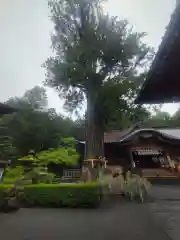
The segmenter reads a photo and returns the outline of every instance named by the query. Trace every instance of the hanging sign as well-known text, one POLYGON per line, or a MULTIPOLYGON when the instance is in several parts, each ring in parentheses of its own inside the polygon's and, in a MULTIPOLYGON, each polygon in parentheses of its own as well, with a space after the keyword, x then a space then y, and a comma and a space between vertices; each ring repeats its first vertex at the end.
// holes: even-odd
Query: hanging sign
POLYGON ((141 149, 135 149, 134 152, 133 150, 134 154, 139 155, 158 155, 162 154, 162 151, 160 150, 148 148, 143 148, 141 149))

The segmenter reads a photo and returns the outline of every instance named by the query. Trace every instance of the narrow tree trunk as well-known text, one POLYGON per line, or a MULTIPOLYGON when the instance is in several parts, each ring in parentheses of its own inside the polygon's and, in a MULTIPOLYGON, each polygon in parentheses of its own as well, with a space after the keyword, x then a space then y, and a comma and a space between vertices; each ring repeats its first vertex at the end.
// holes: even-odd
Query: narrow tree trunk
POLYGON ((94 158, 95 157, 104 156, 104 138, 103 121, 98 116, 98 112, 96 112, 95 106, 95 102, 93 98, 92 97, 88 97, 87 100, 87 106, 86 125, 86 148, 85 155, 86 159, 94 158))

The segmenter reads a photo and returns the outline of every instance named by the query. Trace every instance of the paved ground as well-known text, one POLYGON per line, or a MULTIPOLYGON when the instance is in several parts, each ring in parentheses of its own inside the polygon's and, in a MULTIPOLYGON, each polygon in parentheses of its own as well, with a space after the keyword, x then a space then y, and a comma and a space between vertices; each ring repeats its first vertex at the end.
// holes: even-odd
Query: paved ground
POLYGON ((169 240, 169 238, 163 230, 156 224, 147 208, 149 204, 121 203, 119 201, 108 207, 94 210, 62 209, 22 209, 16 213, 10 214, 0 214, 0 239, 3 240, 57 240, 63 239, 64 240, 76 239, 81 240, 109 240, 113 239, 136 240, 169 240))
POLYGON ((146 204, 126 203, 118 200, 109 206, 103 207, 99 209, 92 210, 64 209, 22 209, 16 213, 6 214, 0 214, 0 240, 44 240, 49 239, 54 240, 58 239, 99 240, 121 239, 132 240, 170 240, 180 240, 180 187, 167 186, 165 187, 155 187, 153 186, 150 192, 150 194, 155 201, 146 204))
POLYGON ((169 237, 169 238, 175 240, 179 240, 180 238, 180 186, 172 187, 174 186, 166 186, 162 187, 153 187, 151 191, 151 195, 156 199, 153 203, 148 204, 148 208, 154 220, 154 223, 162 229, 163 232, 164 230, 169 237))
POLYGON ((165 201, 180 201, 180 186, 169 186, 165 185, 167 186, 153 186, 150 190, 150 195, 151 195, 157 200, 162 201, 160 200, 165 201))

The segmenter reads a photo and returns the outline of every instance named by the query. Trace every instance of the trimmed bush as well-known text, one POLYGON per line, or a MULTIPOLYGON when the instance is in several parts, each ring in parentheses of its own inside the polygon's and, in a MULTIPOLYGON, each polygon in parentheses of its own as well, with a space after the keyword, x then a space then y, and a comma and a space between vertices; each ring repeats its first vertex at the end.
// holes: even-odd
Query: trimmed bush
POLYGON ((27 206, 33 206, 56 207, 96 207, 99 205, 101 198, 101 194, 100 187, 95 183, 86 183, 88 184, 80 183, 76 183, 74 184, 40 184, 30 185, 24 186, 23 203, 27 206))
POLYGON ((3 192, 8 190, 8 189, 12 188, 13 184, 0 184, 0 198, 2 196, 3 192))
POLYGON ((3 182, 3 184, 12 184, 19 180, 19 178, 12 178, 4 177, 3 182))
POLYGON ((2 203, 3 202, 5 193, 10 190, 13 186, 12 184, 0 184, 0 207, 2 203))
POLYGON ((16 188, 16 186, 14 185, 1 185, 0 188, 0 212, 2 212, 6 213, 18 210, 20 207, 20 196, 21 192, 20 189, 16 188))

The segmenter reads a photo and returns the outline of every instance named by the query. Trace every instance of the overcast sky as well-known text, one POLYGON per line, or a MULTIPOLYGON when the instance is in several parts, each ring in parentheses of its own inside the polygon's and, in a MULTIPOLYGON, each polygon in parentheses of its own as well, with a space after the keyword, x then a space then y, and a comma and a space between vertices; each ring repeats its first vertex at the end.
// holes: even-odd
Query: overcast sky
MULTIPOLYGON (((0 101, 4 101, 13 96, 21 96, 27 89, 31 88, 35 85, 40 85, 44 79, 44 71, 41 67, 42 64, 51 53, 50 44, 50 34, 52 27, 52 25, 49 19, 49 13, 46 0, 0 0, 0 30, 1 34, 0 39, 0 81, 1 85, 0 94, 0 101)), ((137 31, 143 31, 149 33, 145 40, 149 44, 157 48, 160 43, 166 27, 170 19, 171 14, 174 9, 176 0, 109 0, 105 7, 105 11, 124 19, 125 18, 131 22, 137 31)), ((53 90, 48 90, 49 107, 56 107, 58 112, 62 111, 62 103, 53 90)), ((163 109, 173 114, 177 108, 177 105, 173 104, 165 105, 163 109)))

